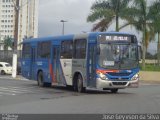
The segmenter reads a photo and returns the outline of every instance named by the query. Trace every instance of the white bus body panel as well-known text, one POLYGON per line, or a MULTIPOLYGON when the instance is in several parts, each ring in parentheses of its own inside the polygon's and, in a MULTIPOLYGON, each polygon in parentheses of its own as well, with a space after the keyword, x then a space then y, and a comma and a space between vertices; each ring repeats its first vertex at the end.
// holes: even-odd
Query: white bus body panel
POLYGON ((66 81, 67 85, 72 85, 72 59, 60 59, 61 64, 63 73, 66 81))

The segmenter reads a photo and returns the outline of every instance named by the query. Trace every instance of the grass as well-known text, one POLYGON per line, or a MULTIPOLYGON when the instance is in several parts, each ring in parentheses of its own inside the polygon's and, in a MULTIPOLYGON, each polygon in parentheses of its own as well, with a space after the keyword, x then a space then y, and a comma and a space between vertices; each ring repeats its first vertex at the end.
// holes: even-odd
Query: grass
POLYGON ((160 66, 159 66, 156 64, 147 64, 145 65, 145 69, 142 69, 142 64, 140 64, 140 69, 143 71, 160 71, 160 66))

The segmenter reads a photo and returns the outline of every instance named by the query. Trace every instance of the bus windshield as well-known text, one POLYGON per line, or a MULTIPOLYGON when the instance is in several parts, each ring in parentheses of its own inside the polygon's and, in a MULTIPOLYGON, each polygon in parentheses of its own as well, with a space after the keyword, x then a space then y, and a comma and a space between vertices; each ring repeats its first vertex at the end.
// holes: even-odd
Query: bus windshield
POLYGON ((102 43, 104 44, 99 44, 100 48, 100 53, 98 59, 98 60, 100 67, 108 69, 128 69, 137 68, 138 66, 138 56, 137 58, 138 54, 137 47, 135 44, 125 44, 109 43, 102 43))

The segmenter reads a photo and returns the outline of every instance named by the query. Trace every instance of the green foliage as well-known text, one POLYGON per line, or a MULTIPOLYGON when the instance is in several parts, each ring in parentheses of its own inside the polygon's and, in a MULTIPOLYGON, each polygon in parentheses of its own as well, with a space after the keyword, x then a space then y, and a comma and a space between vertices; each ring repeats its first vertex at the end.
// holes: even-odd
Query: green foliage
POLYGON ((160 26, 160 1, 156 0, 158 1, 156 1, 150 6, 149 10, 150 20, 151 20, 153 24, 152 25, 155 31, 156 32, 160 32, 160 28, 159 30, 160 26))
POLYGON ((159 66, 160 64, 160 1, 158 0, 154 2, 150 7, 150 13, 149 13, 151 17, 151 21, 154 23, 152 25, 154 33, 158 33, 158 43, 157 48, 158 54, 157 53, 158 62, 159 66))
POLYGON ((160 71, 160 66, 159 66, 156 64, 146 64, 145 69, 142 68, 142 64, 140 64, 140 69, 143 71, 160 71))
MULTIPOLYGON (((150 41, 153 40, 154 40, 156 28, 155 30, 156 27, 154 27, 155 21, 155 17, 152 17, 156 15, 152 13, 155 13, 154 7, 150 6, 147 6, 147 1, 145 0, 134 0, 133 5, 131 6, 129 11, 130 15, 130 19, 128 19, 128 24, 129 22, 131 26, 132 24, 135 28, 143 33, 143 38, 142 42, 143 48, 143 69, 145 69, 145 60, 146 50, 148 46, 150 41)), ((160 9, 158 10, 159 12, 160 10, 160 9)))
POLYGON ((119 29, 119 18, 125 19, 125 13, 126 13, 128 8, 128 4, 130 0, 99 0, 97 1, 93 4, 91 8, 91 12, 88 17, 87 20, 87 22, 98 22, 93 26, 92 31, 106 31, 111 24, 112 24, 115 19, 116 21, 116 31, 120 30, 119 29))
POLYGON ((4 38, 4 50, 8 50, 8 48, 12 48, 13 46, 13 39, 10 37, 8 36, 4 38))
POLYGON ((142 42, 143 48, 142 46, 143 52, 143 68, 145 68, 145 60, 146 50, 148 47, 149 43, 151 40, 155 40, 155 35, 157 32, 159 36, 158 41, 159 45, 157 46, 158 54, 158 60, 160 65, 160 0, 152 1, 150 1, 150 6, 147 5, 147 0, 98 0, 92 5, 91 9, 91 13, 88 16, 87 21, 90 22, 96 22, 98 23, 94 24, 92 31, 106 31, 111 24, 116 21, 116 31, 118 31, 123 28, 129 25, 130 25, 134 26, 137 30, 142 32, 143 34, 143 38, 142 42), (120 18, 127 21, 125 24, 119 27, 119 18, 120 18))

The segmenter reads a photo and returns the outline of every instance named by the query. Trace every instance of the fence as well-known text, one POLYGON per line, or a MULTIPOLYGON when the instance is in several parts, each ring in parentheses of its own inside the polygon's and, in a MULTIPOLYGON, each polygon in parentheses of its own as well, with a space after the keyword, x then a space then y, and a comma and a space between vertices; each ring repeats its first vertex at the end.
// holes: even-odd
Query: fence
MULTIPOLYGON (((8 51, 4 50, 0 50, 0 62, 7 62, 11 64, 12 64, 13 50, 6 50, 8 51)), ((19 59, 21 58, 21 51, 17 51, 18 60, 19 59)))
MULTIPOLYGON (((157 64, 158 62, 158 60, 156 59, 151 59, 153 60, 147 59, 145 61, 146 64, 157 64)), ((142 60, 139 62, 142 63, 142 60)))

